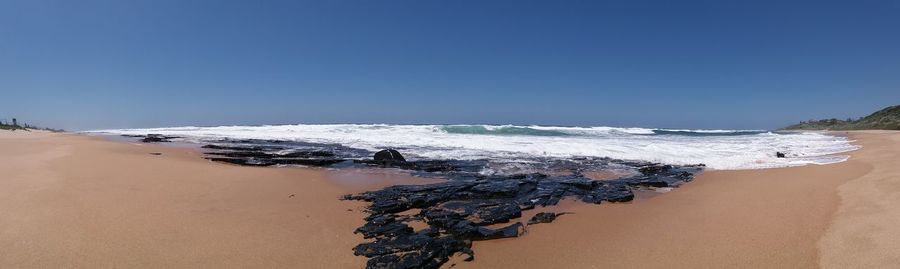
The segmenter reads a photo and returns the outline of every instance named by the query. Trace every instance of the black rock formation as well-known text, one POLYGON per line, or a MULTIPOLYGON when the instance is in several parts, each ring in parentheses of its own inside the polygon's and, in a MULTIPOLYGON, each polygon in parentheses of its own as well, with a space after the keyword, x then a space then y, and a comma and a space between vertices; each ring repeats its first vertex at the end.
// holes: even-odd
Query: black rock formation
POLYGON ((474 174, 480 172, 486 167, 488 162, 485 160, 428 160, 397 162, 381 162, 373 160, 354 160, 355 163, 374 166, 398 168, 408 170, 431 173, 453 173, 474 174))
POLYGON ((227 145, 208 144, 200 147, 204 149, 218 150, 222 150, 245 151, 257 151, 278 150, 284 150, 284 147, 276 146, 262 146, 258 145, 250 146, 233 146, 227 145))
POLYGON ((406 162, 406 159, 397 151, 393 149, 385 149, 375 153, 373 158, 375 162, 384 163, 399 163, 406 162))
POLYGON ((167 142, 171 142, 170 139, 180 138, 181 137, 173 136, 167 136, 160 134, 148 134, 145 136, 129 136, 132 137, 143 137, 140 142, 149 143, 156 143, 167 142))
MULTIPOLYGON (((523 224, 517 221, 522 215, 522 211, 533 209, 537 206, 551 206, 566 198, 574 198, 585 202, 597 204, 604 202, 627 202, 634 198, 633 189, 643 187, 675 187, 691 179, 703 166, 674 166, 645 163, 638 169, 643 173, 639 176, 601 181, 592 180, 579 175, 561 176, 550 176, 536 173, 519 175, 489 176, 467 173, 466 169, 448 162, 443 162, 449 180, 439 183, 420 185, 400 185, 343 197, 349 200, 369 201, 367 223, 355 231, 371 241, 361 244, 354 249, 355 254, 370 257, 367 268, 437 268, 456 253, 462 253, 474 258, 471 248, 471 241, 516 237, 524 230, 523 224), (420 220, 429 226, 425 230, 415 231, 407 223, 420 220), (493 229, 497 224, 514 223, 493 229)), ((529 224, 552 222, 558 215, 554 213, 538 213, 529 224)), ((412 164, 399 164, 401 168, 429 168, 412 164)))
POLYGON ((785 158, 786 156, 786 154, 781 152, 776 152, 776 157, 779 158, 785 158))
POLYGON ((239 140, 229 139, 215 140, 213 144, 207 144, 200 147, 205 150, 206 158, 213 161, 252 166, 296 165, 331 167, 341 163, 352 165, 351 159, 356 159, 362 156, 372 156, 371 152, 347 147, 335 144, 321 144, 293 141, 246 139, 239 140))
POLYGON ((213 161, 230 163, 239 165, 256 166, 291 165, 320 166, 329 166, 346 161, 345 159, 337 158, 333 152, 311 149, 306 150, 302 149, 285 152, 282 148, 278 147, 246 146, 232 146, 210 145, 204 145, 202 148, 215 150, 204 153, 208 156, 205 158, 213 161))
POLYGON ((265 159, 243 158, 232 158, 210 157, 206 157, 206 159, 217 162, 221 162, 249 166, 264 166, 287 165, 319 166, 321 167, 330 166, 345 161, 338 159, 315 159, 293 158, 275 158, 265 159))
POLYGON ((567 213, 565 213, 540 212, 542 213, 538 213, 529 220, 528 223, 530 225, 541 223, 550 223, 554 221, 557 217, 567 213))

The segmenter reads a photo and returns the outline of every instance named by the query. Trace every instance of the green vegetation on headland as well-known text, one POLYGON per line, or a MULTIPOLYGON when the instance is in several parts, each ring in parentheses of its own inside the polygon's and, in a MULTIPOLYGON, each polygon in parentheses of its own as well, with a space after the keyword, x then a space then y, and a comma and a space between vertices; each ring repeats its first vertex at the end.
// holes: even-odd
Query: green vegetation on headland
POLYGON ((0 124, 0 130, 18 130, 16 129, 26 130, 28 130, 24 128, 24 127, 12 125, 0 124))
POLYGON ((10 123, 10 121, 0 120, 0 130, 7 130, 11 131, 20 130, 28 131, 33 130, 44 130, 54 132, 64 132, 64 130, 60 129, 44 128, 40 127, 32 126, 26 123, 20 124, 14 117, 10 123))
POLYGON ((860 130, 869 129, 892 130, 900 130, 900 105, 896 105, 885 108, 865 117, 854 120, 853 119, 841 120, 836 119, 812 120, 803 122, 785 127, 783 130, 860 130))

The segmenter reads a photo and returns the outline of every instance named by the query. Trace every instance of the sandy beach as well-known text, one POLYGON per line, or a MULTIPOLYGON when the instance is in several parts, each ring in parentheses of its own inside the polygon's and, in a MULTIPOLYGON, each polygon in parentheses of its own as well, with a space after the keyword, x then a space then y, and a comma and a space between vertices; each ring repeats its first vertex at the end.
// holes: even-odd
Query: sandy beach
POLYGON ((283 268, 322 269, 691 268, 900 268, 900 49, 898 1, 805 2, 713 1, 308 1, 54 1, 0 0, 0 254, 0 268, 283 268))
POLYGON ((0 184, 0 254, 0 268, 219 268, 359 268, 366 259, 353 256, 351 249, 362 239, 352 233, 365 216, 357 210, 362 204, 337 200, 349 189, 331 182, 323 170, 303 169, 274 169, 243 167, 207 162, 193 149, 110 141, 97 137, 50 133, 0 132, 0 170, 4 171, 0 184))
MULTIPOLYGON (((351 249, 364 239, 352 231, 363 223, 362 202, 339 201, 341 195, 397 184, 433 182, 393 172, 335 171, 320 169, 245 167, 208 162, 193 148, 113 141, 99 137, 41 132, 0 131, 0 268, 362 268, 367 259, 354 256, 351 249)), ((456 268, 889 268, 900 261, 900 246, 892 239, 900 237, 900 167, 900 132, 863 131, 846 133, 864 148, 850 153, 851 160, 836 164, 759 170, 707 171, 690 183, 672 191, 623 204, 577 205, 565 207, 570 213, 549 224, 534 225, 520 238, 475 242, 475 262, 450 262, 456 268)))

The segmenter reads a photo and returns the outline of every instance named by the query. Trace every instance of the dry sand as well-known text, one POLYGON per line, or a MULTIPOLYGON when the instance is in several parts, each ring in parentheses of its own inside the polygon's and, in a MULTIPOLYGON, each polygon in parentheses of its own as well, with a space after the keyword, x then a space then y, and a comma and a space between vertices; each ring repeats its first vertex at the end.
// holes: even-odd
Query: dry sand
POLYGON ((866 148, 854 156, 855 160, 869 164, 873 167, 871 172, 841 185, 837 190, 842 202, 826 234, 819 240, 820 256, 820 264, 822 268, 900 268, 900 214, 900 133, 880 131, 853 132, 852 137, 857 139, 866 148))
MULTIPOLYGON (((0 268, 360 268, 366 259, 353 256, 351 249, 363 239, 351 232, 362 223, 361 203, 339 201, 338 197, 353 190, 329 179, 329 172, 321 169, 277 169, 242 167, 207 162, 193 149, 108 141, 101 138, 75 135, 0 131, 0 268), (151 152, 163 153, 156 157, 151 152)), ((379 187, 378 182, 369 182, 368 188, 379 187)))
MULTIPOLYGON (((351 232, 362 223, 361 203, 337 200, 343 194, 400 183, 427 182, 394 172, 342 171, 242 167, 206 162, 194 149, 109 141, 80 135, 0 131, 0 268, 148 268, 361 268, 366 259, 352 256, 351 248, 363 239, 351 232)), ((900 173, 896 165, 900 159, 900 132, 862 132, 850 134, 865 148, 852 153, 851 161, 833 165, 746 171, 709 171, 680 189, 627 204, 575 205, 565 209, 576 213, 562 216, 554 223, 531 226, 521 238, 475 242, 475 262, 454 262, 458 268, 811 268, 888 267, 899 263, 896 239, 900 236, 900 173)))

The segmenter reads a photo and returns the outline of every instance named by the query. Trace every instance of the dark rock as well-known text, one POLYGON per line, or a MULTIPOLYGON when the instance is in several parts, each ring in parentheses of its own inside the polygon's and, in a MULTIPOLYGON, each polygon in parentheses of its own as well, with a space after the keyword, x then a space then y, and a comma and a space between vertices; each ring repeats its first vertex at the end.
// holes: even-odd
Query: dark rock
MULTIPOLYGON (((626 202, 634 199, 633 189, 641 187, 675 187, 692 179, 694 174, 701 170, 702 166, 676 166, 640 163, 632 163, 643 175, 598 182, 578 175, 568 176, 549 176, 542 174, 518 174, 502 176, 485 176, 471 172, 472 161, 430 161, 427 165, 417 162, 388 165, 405 169, 429 169, 431 164, 447 169, 438 169, 448 177, 448 181, 433 184, 392 186, 379 190, 344 196, 348 200, 369 201, 367 223, 356 231, 368 238, 375 238, 375 241, 360 244, 354 251, 358 255, 369 257, 368 268, 434 268, 445 262, 455 253, 465 253, 471 256, 470 241, 517 237, 525 227, 518 222, 496 229, 490 227, 521 217, 522 211, 534 209, 537 205, 544 206, 554 205, 566 197, 573 197, 589 203, 614 202, 626 202), (422 220, 430 227, 415 234, 405 223, 412 220, 422 220), (415 214, 403 218, 396 215, 413 209, 421 209, 415 214)), ((550 213, 540 213, 530 220, 529 224, 552 222, 560 214, 550 213)))
POLYGON ((438 233, 435 229, 426 229, 425 230, 415 233, 404 234, 396 237, 373 242, 360 244, 354 248, 354 254, 358 256, 373 257, 395 253, 415 250, 420 249, 428 244, 433 242, 438 233))
POLYGON ((786 158, 786 154, 781 152, 776 152, 776 157, 779 158, 786 158))
POLYGON ((225 145, 208 144, 200 147, 205 149, 222 150, 246 151, 255 151, 276 150, 281 150, 285 149, 284 147, 274 146, 233 146, 225 145))
POLYGON ((206 157, 206 159, 213 161, 222 162, 246 166, 263 166, 286 165, 320 166, 319 167, 329 166, 346 161, 341 159, 314 159, 292 158, 278 158, 268 159, 246 158, 234 158, 212 157, 206 157))
POLYGON ((603 187, 599 187, 586 194, 581 197, 581 200, 585 202, 599 204, 604 201, 611 202, 624 202, 633 201, 634 195, 631 189, 628 185, 621 182, 610 182, 603 184, 603 187))
POLYGON ((181 137, 173 136, 166 136, 159 134, 147 134, 142 140, 141 138, 141 142, 148 143, 150 143, 171 142, 170 139, 179 138, 181 137))
POLYGON ((515 201, 493 200, 487 200, 465 201, 457 200, 443 203, 427 209, 427 211, 423 213, 425 217, 431 220, 435 220, 439 218, 452 218, 469 220, 472 224, 477 226, 508 222, 510 219, 521 217, 521 210, 515 201))
POLYGON ((566 213, 541 212, 532 217, 528 222, 529 226, 530 225, 541 223, 550 223, 554 221, 557 217, 566 213))
POLYGON ((206 154, 226 157, 241 158, 256 158, 260 159, 277 158, 317 158, 334 157, 335 155, 331 152, 315 150, 298 150, 293 152, 281 153, 271 153, 260 151, 219 151, 207 152, 206 154))
POLYGON ((639 170, 642 174, 647 175, 656 175, 667 172, 673 168, 673 166, 669 165, 656 164, 653 164, 639 168, 639 170))
POLYGON ((387 167, 431 173, 450 173, 471 174, 475 174, 483 170, 487 164, 487 160, 426 160, 418 161, 396 162, 383 162, 371 160, 354 160, 355 163, 377 166, 383 167, 387 167))
POLYGON ((371 156, 370 152, 364 150, 351 148, 335 144, 321 144, 293 141, 249 139, 221 139, 202 146, 207 159, 241 165, 256 166, 289 165, 324 166, 334 166, 346 162, 346 165, 353 165, 349 160, 358 157, 371 156))
POLYGON ((503 238, 507 238, 518 237, 520 231, 524 229, 524 226, 518 222, 502 228, 496 229, 491 229, 483 227, 477 227, 478 236, 471 238, 474 240, 490 240, 503 238))
POLYGON ((249 166, 297 165, 314 166, 329 166, 346 161, 345 159, 337 158, 333 152, 311 149, 301 149, 285 152, 280 147, 264 146, 223 146, 210 144, 202 147, 208 149, 214 149, 215 151, 205 152, 207 159, 214 161, 249 166))
POLYGON ((517 194, 521 182, 517 180, 490 180, 478 184, 472 187, 471 191, 479 193, 487 198, 513 197, 517 194))
POLYGON ((379 215, 381 216, 376 216, 368 220, 366 224, 356 230, 355 233, 361 233, 365 238, 384 237, 395 237, 412 233, 413 229, 407 225, 397 220, 397 215, 379 215))
POLYGON ((626 180, 627 184, 634 186, 657 187, 676 187, 685 181, 678 178, 666 176, 643 176, 641 177, 637 177, 626 180))
POLYGON ((237 158, 227 158, 209 157, 205 158, 211 161, 220 162, 240 165, 247 166, 271 166, 275 163, 258 161, 253 159, 237 158))
POLYGON ((399 252, 372 257, 367 263, 366 268, 374 269, 377 268, 393 268, 408 269, 417 268, 436 269, 448 261, 450 256, 455 253, 464 253, 470 255, 466 260, 471 261, 474 257, 470 248, 471 242, 458 240, 449 236, 441 236, 433 239, 415 250, 399 252))
POLYGON ((375 162, 390 163, 395 163, 395 162, 399 163, 406 162, 405 158, 397 151, 393 149, 385 149, 375 153, 373 158, 375 162))

